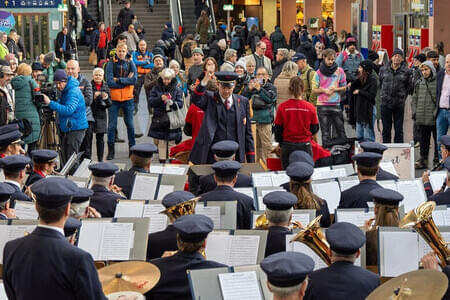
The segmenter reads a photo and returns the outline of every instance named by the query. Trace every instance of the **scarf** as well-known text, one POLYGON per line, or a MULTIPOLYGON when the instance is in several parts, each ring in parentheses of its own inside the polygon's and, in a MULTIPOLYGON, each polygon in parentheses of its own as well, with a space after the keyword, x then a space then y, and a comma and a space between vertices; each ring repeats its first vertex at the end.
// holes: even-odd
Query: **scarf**
POLYGON ((336 71, 338 67, 338 66, 335 61, 331 67, 329 67, 327 66, 323 60, 320 66, 320 71, 323 75, 327 77, 331 77, 336 71))

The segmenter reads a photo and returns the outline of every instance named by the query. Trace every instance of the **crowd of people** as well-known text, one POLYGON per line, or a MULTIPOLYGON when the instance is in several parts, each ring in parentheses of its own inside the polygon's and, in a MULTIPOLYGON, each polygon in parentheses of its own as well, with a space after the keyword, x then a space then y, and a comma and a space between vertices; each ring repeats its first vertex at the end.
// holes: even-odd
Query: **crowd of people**
MULTIPOLYGON (((421 149, 416 168, 427 169, 431 135, 434 140, 433 154, 435 167, 450 171, 450 139, 448 135, 450 100, 450 54, 445 57, 441 43, 434 50, 426 48, 409 63, 400 48, 383 57, 371 50, 366 59, 358 49, 356 38, 343 31, 339 36, 329 28, 321 28, 315 32, 305 26, 295 25, 287 41, 278 25, 270 35, 253 25, 248 30, 245 21, 230 28, 221 22, 213 35, 208 34, 210 21, 207 10, 197 10, 198 20, 195 33, 175 32, 170 23, 165 24, 160 40, 151 46, 145 39, 144 29, 137 21, 129 1, 125 1, 112 34, 89 16, 84 6, 76 0, 70 26, 76 29, 77 41, 72 40, 67 27, 63 28, 55 41, 55 52, 42 55, 30 64, 25 63, 18 33, 0 34, 0 164, 6 179, 0 186, 0 219, 15 219, 14 200, 35 201, 40 224, 31 235, 6 244, 3 256, 3 278, 7 296, 13 299, 48 298, 50 285, 53 299, 104 299, 92 257, 63 240, 63 232, 72 242, 74 237, 69 224, 78 229, 82 218, 114 218, 118 200, 130 199, 136 173, 149 173, 152 162, 168 163, 175 160, 196 165, 210 164, 214 174, 200 176, 188 170, 188 191, 177 191, 167 194, 161 202, 167 208, 176 207, 197 196, 203 201, 237 201, 236 229, 251 229, 255 200, 233 188, 253 186, 251 177, 239 172, 244 163, 262 162, 266 166, 275 157, 289 178, 282 191, 271 192, 263 197, 268 234, 264 260, 260 264, 268 279, 268 286, 275 299, 365 299, 381 282, 377 275, 354 264, 361 254, 360 249, 366 243, 366 265, 378 265, 377 230, 378 226, 399 226, 402 194, 382 187, 377 181, 399 179, 379 166, 387 146, 374 142, 380 124, 383 143, 404 143, 405 104, 411 103, 415 141, 421 149), (338 208, 368 208, 368 202, 374 202, 375 222, 367 221, 363 230, 351 224, 333 221, 327 201, 313 193, 312 178, 315 167, 333 165, 354 160, 360 183, 342 193, 338 208), (293 209, 312 209, 320 217, 320 227, 327 227, 326 236, 329 247, 330 266, 313 272, 314 262, 306 255, 286 251, 286 236, 289 232, 293 209), (71 180, 49 176, 55 173, 58 157, 63 167, 73 153, 82 153, 83 158, 97 160, 88 167, 91 172, 90 189, 79 188, 71 180), (120 111, 126 124, 131 168, 121 171, 110 161, 116 158, 117 128, 120 111), (98 55, 98 65, 93 69, 91 82, 81 72, 79 63, 71 54, 82 36, 92 52, 98 55), (136 143, 135 120, 143 88, 151 123, 147 133, 154 143, 136 143), (349 150, 339 157, 336 150, 353 143, 344 128, 349 123, 363 151, 350 159, 349 150), (56 127, 54 144, 47 143, 49 123, 56 127), (42 272, 42 288, 35 285, 35 272, 42 272), (92 150, 95 135, 96 159, 92 150)), ((226 266, 202 257, 207 237, 214 227, 212 220, 199 214, 172 217, 166 230, 148 235, 147 260, 159 268, 162 278, 146 295, 147 299, 192 299, 186 270, 226 266)), ((440 204, 450 204, 449 189, 433 193, 426 171, 423 180, 428 198, 440 204)), ((425 268, 438 270, 436 256, 428 255, 421 259, 425 268)), ((153 9, 154 2, 149 0, 149 10, 153 9)))

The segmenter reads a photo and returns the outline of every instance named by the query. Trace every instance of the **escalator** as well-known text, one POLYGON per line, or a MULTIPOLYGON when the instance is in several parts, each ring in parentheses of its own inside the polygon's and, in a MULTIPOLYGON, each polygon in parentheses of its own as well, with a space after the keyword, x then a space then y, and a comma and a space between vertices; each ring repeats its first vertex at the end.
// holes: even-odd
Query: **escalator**
MULTIPOLYGON (((196 27, 197 19, 195 15, 195 0, 170 0, 170 7, 172 22, 175 29, 182 25, 185 27, 185 32, 195 35, 196 31, 196 27)), ((216 31, 216 27, 213 7, 212 0, 207 0, 206 4, 210 13, 210 33, 214 33, 216 31)))

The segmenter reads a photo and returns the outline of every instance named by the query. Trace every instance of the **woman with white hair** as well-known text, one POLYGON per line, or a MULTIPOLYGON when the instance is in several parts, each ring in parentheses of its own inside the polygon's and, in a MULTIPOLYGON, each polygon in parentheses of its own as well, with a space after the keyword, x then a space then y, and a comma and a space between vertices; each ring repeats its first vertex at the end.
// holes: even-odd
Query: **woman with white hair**
POLYGON ((172 69, 175 73, 175 77, 177 81, 177 85, 182 91, 185 97, 187 96, 188 89, 187 85, 187 81, 185 75, 185 73, 182 69, 181 71, 180 64, 175 60, 171 60, 169 64, 169 68, 172 69))
POLYGON ((151 91, 148 101, 148 106, 154 108, 154 111, 150 128, 148 135, 154 138, 158 148, 159 159, 161 163, 165 163, 169 155, 170 147, 181 142, 182 137, 181 128, 175 129, 170 129, 170 122, 167 112, 173 110, 177 110, 182 108, 184 104, 181 90, 178 86, 175 73, 171 68, 165 68, 160 72, 158 80, 156 84, 151 91))

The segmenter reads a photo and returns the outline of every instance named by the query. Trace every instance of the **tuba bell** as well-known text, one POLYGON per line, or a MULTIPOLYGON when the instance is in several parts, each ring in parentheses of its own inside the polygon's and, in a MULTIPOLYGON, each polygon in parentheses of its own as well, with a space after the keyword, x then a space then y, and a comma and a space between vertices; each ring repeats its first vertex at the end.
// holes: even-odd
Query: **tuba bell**
POLYGON ((320 228, 320 220, 322 216, 321 214, 312 221, 304 228, 290 241, 291 243, 295 241, 304 243, 306 245, 318 255, 327 265, 331 265, 330 247, 323 233, 320 228))
POLYGON ((412 210, 400 220, 399 228, 413 228, 417 231, 433 250, 437 255, 440 261, 441 268, 448 265, 450 261, 450 252, 447 247, 447 243, 443 239, 443 238, 432 217, 432 213, 436 205, 435 201, 429 201, 420 205, 416 208, 412 210))
POLYGON ((195 214, 195 208, 198 201, 201 197, 198 197, 191 199, 177 204, 168 208, 163 211, 159 212, 168 216, 171 222, 175 221, 178 218, 185 215, 195 214))

